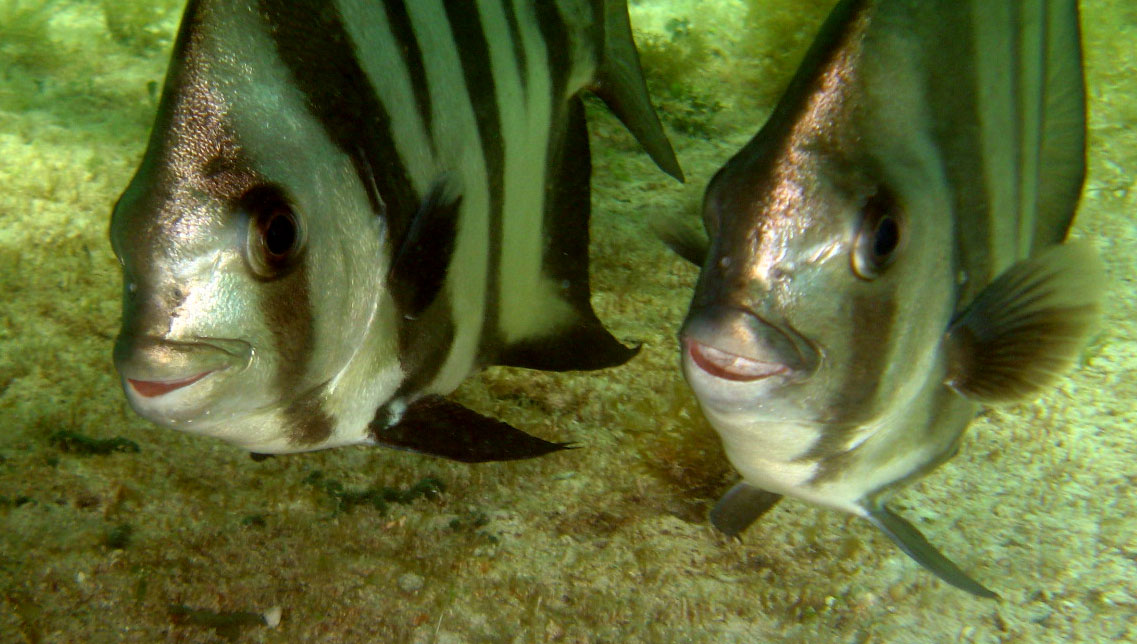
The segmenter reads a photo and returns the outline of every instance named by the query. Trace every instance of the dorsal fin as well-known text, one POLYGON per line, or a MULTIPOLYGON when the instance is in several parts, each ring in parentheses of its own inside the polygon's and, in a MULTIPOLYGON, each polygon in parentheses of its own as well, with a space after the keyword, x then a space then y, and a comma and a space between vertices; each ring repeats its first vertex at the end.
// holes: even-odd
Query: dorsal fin
POLYGON ((1029 200, 1023 207, 1033 207, 1035 212, 1032 253, 1063 240, 1073 218, 1085 175, 1085 93, 1078 8, 1075 0, 1048 0, 1042 10, 1037 32, 1031 29, 1023 39, 1023 62, 1019 80, 1025 115, 1028 119, 1024 139, 1023 199, 1029 200))
POLYGON ((592 89, 608 106, 632 133, 659 167, 667 173, 682 182, 684 178, 683 172, 651 102, 646 86, 633 38, 625 0, 605 0, 604 5, 604 39, 599 66, 592 89))

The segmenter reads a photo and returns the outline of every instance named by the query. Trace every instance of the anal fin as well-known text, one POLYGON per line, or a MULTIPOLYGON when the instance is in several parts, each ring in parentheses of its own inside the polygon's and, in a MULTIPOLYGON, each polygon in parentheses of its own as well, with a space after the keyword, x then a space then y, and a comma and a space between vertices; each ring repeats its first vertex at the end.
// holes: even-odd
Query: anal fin
POLYGON ((930 544, 917 528, 882 504, 866 504, 867 518, 903 551, 919 564, 947 583, 979 597, 998 599, 998 595, 970 577, 962 570, 930 544))
POLYGON ((782 495, 757 488, 743 481, 736 484, 722 496, 712 509, 709 517, 713 526, 727 536, 736 537, 749 526, 767 512, 781 499, 782 495))
POLYGON ((515 460, 535 457, 570 448, 568 444, 547 441, 528 434, 504 422, 483 415, 437 395, 430 395, 411 403, 394 424, 373 423, 369 431, 372 439, 382 446, 422 453, 468 463, 515 460))

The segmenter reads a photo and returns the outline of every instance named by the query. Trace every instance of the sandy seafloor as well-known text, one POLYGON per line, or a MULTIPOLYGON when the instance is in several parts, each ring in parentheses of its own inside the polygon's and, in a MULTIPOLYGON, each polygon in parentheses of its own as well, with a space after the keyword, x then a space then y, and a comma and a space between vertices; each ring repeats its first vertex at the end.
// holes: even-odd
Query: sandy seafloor
POLYGON ((557 375, 495 368, 469 380, 453 398, 539 435, 585 446, 535 461, 467 466, 395 451, 350 448, 257 461, 229 445, 150 426, 127 409, 109 358, 118 320, 120 276, 105 236, 109 210, 142 152, 154 104, 147 83, 160 80, 178 11, 171 0, 150 9, 115 2, 57 1, 37 21, 36 2, 0 0, 0 580, 0 642, 820 642, 1137 642, 1137 281, 1137 6, 1129 0, 1086 0, 1083 5, 1090 106, 1089 178, 1074 236, 1091 240, 1105 257, 1110 280, 1106 318, 1081 367, 1040 400, 987 411, 974 423, 958 457, 900 495, 893 504, 964 568, 1003 596, 997 601, 977 599, 935 580, 862 521, 792 501, 782 503, 738 542, 718 536, 704 520, 708 507, 733 477, 677 370, 676 336, 696 271, 668 254, 649 232, 649 217, 694 209, 709 175, 758 128, 790 69, 764 42, 801 49, 821 14, 798 0, 759 1, 750 21, 735 2, 640 2, 632 10, 641 37, 686 57, 682 76, 652 77, 668 120, 690 181, 681 187, 656 170, 612 118, 594 109, 594 303, 616 336, 644 347, 628 365, 601 373, 557 375), (443 496, 379 510, 366 504, 338 510, 325 484, 337 480, 347 489, 410 486, 429 474, 446 484, 443 496), (220 613, 281 610, 280 625, 217 629, 171 613, 176 605, 220 613), (87 456, 66 451, 48 438, 59 430, 136 442, 140 451, 87 456), (104 14, 125 16, 109 31, 104 14))

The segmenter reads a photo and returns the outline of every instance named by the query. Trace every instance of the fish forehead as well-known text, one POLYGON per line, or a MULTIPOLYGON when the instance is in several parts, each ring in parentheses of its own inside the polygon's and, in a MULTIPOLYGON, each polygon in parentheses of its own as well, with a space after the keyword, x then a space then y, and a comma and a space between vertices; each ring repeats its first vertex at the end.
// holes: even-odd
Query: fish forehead
POLYGON ((865 169, 863 145, 855 129, 855 117, 861 98, 858 70, 864 29, 869 20, 868 9, 863 7, 852 15, 850 28, 819 61, 819 72, 807 78, 794 79, 792 100, 783 101, 758 134, 723 167, 709 186, 704 206, 704 218, 712 238, 712 249, 702 282, 736 291, 735 298, 755 299, 755 294, 743 295, 757 287, 766 292, 779 277, 793 272, 803 265, 824 262, 839 254, 852 230, 848 215, 872 189, 872 181, 865 169))

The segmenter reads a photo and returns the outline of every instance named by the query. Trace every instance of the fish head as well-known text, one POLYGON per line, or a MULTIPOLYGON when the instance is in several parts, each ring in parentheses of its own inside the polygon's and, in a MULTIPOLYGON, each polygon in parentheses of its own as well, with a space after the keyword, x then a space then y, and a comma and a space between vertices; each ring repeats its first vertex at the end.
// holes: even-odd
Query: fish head
POLYGON ((218 12, 242 10, 193 2, 198 11, 185 17, 144 160, 112 211, 110 239, 123 271, 123 316, 113 355, 129 402, 140 415, 160 425, 219 437, 257 451, 283 451, 287 445, 327 439, 328 422, 282 422, 282 418, 324 396, 362 344, 383 294, 383 229, 350 159, 330 144, 290 86, 284 72, 266 55, 272 48, 250 16, 221 16, 218 12))
POLYGON ((928 123, 918 106, 918 82, 862 59, 856 24, 805 79, 798 79, 759 134, 718 172, 707 189, 702 215, 711 242, 681 334, 683 372, 715 426, 797 423, 844 426, 873 422, 897 408, 898 401, 933 380, 940 342, 953 310, 952 204, 928 123), (879 74, 895 75, 896 83, 882 83, 879 74))

